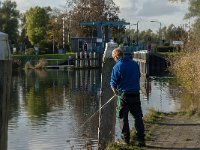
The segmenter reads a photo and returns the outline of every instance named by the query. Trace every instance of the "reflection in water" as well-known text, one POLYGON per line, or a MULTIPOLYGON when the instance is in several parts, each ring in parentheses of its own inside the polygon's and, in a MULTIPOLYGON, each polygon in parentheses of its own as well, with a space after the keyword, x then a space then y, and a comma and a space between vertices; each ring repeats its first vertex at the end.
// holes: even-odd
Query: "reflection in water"
POLYGON ((172 81, 173 81, 173 78, 169 77, 152 77, 148 78, 145 78, 145 79, 141 81, 141 98, 143 106, 143 113, 145 114, 148 112, 149 108, 153 108, 158 111, 165 112, 169 112, 173 111, 174 112, 179 111, 180 107, 180 102, 177 97, 175 97, 174 93, 177 91, 175 87, 173 87, 174 85, 172 81))
MULTIPOLYGON (((98 115, 93 117, 83 128, 79 128, 92 114, 98 110, 99 106, 100 70, 92 70, 37 70, 38 71, 31 70, 27 72, 21 71, 13 72, 11 94, 9 109, 7 114, 9 120, 8 124, 8 150, 40 150, 47 149, 51 150, 76 149, 86 149, 86 146, 90 146, 94 149, 97 149, 97 139, 99 119, 98 115)), ((144 115, 148 112, 149 108, 154 108, 157 110, 164 112, 177 111, 181 108, 186 108, 186 105, 180 104, 176 94, 176 87, 171 83, 172 78, 167 78, 163 77, 161 78, 152 77, 141 79, 141 98, 144 115)), ((120 135, 119 125, 117 122, 116 127, 116 136, 120 135)), ((2 134, 7 133, 6 129, 0 135, 6 140, 2 134)), ((131 116, 130 121, 133 126, 134 121, 131 116)), ((4 107, 0 104, 1 112, 4 107)), ((3 127, 7 126, 5 122, 3 127)), ((2 128, 2 123, 0 127, 2 128)))
POLYGON ((100 74, 99 70, 78 70, 72 71, 50 70, 31 70, 27 72, 15 72, 13 79, 13 86, 10 111, 8 147, 9 150, 46 149, 67 149, 72 147, 82 149, 86 146, 90 146, 97 147, 97 138, 98 116, 94 117, 87 125, 80 129, 79 128, 98 108, 98 91, 100 84, 100 74), (20 139, 18 138, 20 134, 20 139))
POLYGON ((9 61, 2 61, 1 59, 0 64, 0 98, 0 150, 7 150, 7 146, 8 122, 8 108, 10 97, 11 78, 12 68, 12 63, 9 61))

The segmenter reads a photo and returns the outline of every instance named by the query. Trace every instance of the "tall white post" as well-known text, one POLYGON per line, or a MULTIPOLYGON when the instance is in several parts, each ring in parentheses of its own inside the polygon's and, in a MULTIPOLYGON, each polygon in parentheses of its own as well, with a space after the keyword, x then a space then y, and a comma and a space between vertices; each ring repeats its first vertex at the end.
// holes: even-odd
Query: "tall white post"
POLYGON ((65 17, 61 18, 63 19, 63 48, 64 50, 65 40, 65 17))
POLYGON ((54 33, 53 35, 53 53, 54 55, 55 48, 55 44, 54 33))

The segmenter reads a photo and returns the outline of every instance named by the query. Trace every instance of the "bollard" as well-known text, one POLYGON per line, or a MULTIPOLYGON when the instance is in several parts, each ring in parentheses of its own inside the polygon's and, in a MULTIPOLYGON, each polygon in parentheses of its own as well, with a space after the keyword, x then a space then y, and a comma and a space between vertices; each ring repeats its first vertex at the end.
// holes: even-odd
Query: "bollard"
POLYGON ((92 52, 90 52, 89 55, 89 66, 92 67, 93 67, 93 61, 92 52))
POLYGON ((80 52, 80 68, 83 68, 84 67, 84 63, 83 54, 84 53, 80 52))
POLYGON ((96 52, 94 52, 93 55, 93 67, 96 67, 97 61, 96 56, 96 52))
POLYGON ((88 68, 86 67, 88 67, 88 63, 87 52, 85 52, 84 55, 84 67, 88 68))
POLYGON ((79 53, 77 51, 76 55, 75 66, 77 68, 81 67, 79 65, 79 53))

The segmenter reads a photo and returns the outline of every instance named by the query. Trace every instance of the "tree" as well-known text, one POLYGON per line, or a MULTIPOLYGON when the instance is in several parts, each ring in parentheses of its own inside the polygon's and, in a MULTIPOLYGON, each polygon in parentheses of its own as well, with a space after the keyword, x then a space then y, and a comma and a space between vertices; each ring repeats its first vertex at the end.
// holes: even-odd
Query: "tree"
MULTIPOLYGON (((94 1, 88 0, 77 0, 75 1, 70 1, 70 4, 68 0, 68 3, 74 8, 67 8, 65 9, 70 11, 66 11, 67 18, 71 20, 69 20, 67 21, 69 22, 71 21, 71 30, 74 34, 75 32, 77 36, 96 36, 97 34, 97 27, 95 26, 82 26, 81 28, 80 23, 82 21, 119 21, 118 12, 119 14, 119 7, 117 7, 113 1, 114 0, 92 0, 94 1), (72 21, 71 19, 72 17, 73 19, 72 21)), ((114 28, 116 32, 116 30, 118 28, 114 28)))
MULTIPOLYGON (((62 48, 63 46, 63 15, 61 11, 62 10, 57 9, 53 9, 51 12, 50 17, 48 29, 47 34, 47 38, 49 41, 53 41, 54 39, 55 48, 62 48)), ((68 33, 68 30, 67 31, 66 26, 68 28, 69 23, 67 22, 65 22, 65 31, 66 34, 66 30, 68 33)))
POLYGON ((9 39, 12 39, 13 42, 16 41, 18 34, 18 26, 19 12, 16 8, 17 6, 16 2, 13 1, 13 2, 9 0, 4 1, 1 5, 0 3, 0 31, 7 33, 9 35, 9 39))
MULTIPOLYGON (((185 18, 188 19, 194 17, 195 17, 199 18, 200 16, 200 1, 198 0, 190 0, 189 3, 188 12, 189 10, 189 12, 185 14, 185 18)), ((168 1, 174 2, 178 2, 178 1, 182 2, 186 2, 186 0, 170 0, 168 1)))
POLYGON ((33 8, 30 8, 25 14, 25 26, 27 33, 27 35, 32 45, 37 44, 41 42, 41 40, 44 40, 46 35, 46 31, 48 26, 49 20, 49 15, 48 13, 50 9, 45 7, 46 8, 42 8, 37 6, 33 8))

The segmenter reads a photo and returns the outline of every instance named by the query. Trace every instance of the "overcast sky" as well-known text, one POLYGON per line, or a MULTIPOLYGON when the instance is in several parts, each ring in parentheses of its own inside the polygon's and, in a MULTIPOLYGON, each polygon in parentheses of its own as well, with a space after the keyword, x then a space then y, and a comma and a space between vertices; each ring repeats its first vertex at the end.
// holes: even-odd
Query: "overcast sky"
MULTIPOLYGON (((161 26, 170 26, 168 25, 173 24, 176 26, 182 25, 188 23, 188 20, 183 20, 184 15, 187 13, 188 9, 188 4, 186 3, 171 3, 167 0, 113 0, 116 4, 116 5, 120 7, 120 18, 124 18, 129 23, 134 24, 138 22, 139 30, 144 30, 151 29, 155 31, 159 29, 160 25, 159 23, 153 22, 155 23, 149 21, 155 20, 153 21, 161 22, 161 26)), ((60 8, 65 5, 65 0, 16 0, 18 7, 19 10, 23 12, 31 7, 37 6, 38 5, 42 7, 45 6, 50 6, 53 8, 55 7, 60 8)), ((136 28, 136 26, 134 25, 130 27, 132 28, 136 28)))

